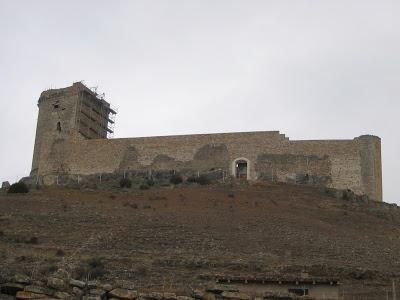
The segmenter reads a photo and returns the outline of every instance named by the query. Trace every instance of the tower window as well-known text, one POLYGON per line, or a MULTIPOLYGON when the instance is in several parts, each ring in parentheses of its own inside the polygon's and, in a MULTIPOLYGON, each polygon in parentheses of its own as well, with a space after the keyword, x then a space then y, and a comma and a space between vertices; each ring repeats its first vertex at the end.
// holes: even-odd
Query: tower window
POLYGON ((61 123, 59 122, 57 122, 57 131, 60 132, 61 132, 61 123))

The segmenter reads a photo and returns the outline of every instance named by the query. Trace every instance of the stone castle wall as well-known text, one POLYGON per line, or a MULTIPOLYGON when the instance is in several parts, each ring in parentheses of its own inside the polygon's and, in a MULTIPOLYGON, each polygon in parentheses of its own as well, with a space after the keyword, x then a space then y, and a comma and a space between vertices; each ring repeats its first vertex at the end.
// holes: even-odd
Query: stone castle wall
POLYGON ((214 170, 221 170, 227 175, 235 175, 235 165, 238 160, 247 161, 247 179, 312 184, 340 189, 350 189, 359 194, 365 194, 376 200, 382 201, 382 184, 380 146, 380 141, 378 137, 366 135, 350 140, 327 140, 293 141, 276 131, 209 134, 114 139, 86 139, 76 129, 76 112, 77 94, 81 86, 75 84, 71 87, 42 93, 39 103, 39 114, 34 154, 31 174, 42 176, 46 184, 52 184, 56 175, 88 175, 121 172, 142 172, 173 171, 188 175, 200 174, 214 170), (57 127, 57 123, 61 123, 61 130, 57 127), (53 105, 57 102, 58 106, 53 105))
POLYGON ((381 200, 380 172, 380 162, 376 145, 379 145, 379 138, 371 136, 364 136, 350 140, 314 141, 291 141, 277 132, 251 132, 249 133, 235 133, 137 138, 87 140, 76 134, 65 138, 56 138, 42 153, 39 166, 39 175, 71 174, 87 175, 131 171, 169 171, 173 170, 187 174, 195 174, 217 169, 221 169, 227 174, 234 175, 236 160, 241 159, 248 161, 248 180, 262 179, 283 182, 303 182, 341 189, 350 189, 360 194, 367 194, 374 199, 381 200))

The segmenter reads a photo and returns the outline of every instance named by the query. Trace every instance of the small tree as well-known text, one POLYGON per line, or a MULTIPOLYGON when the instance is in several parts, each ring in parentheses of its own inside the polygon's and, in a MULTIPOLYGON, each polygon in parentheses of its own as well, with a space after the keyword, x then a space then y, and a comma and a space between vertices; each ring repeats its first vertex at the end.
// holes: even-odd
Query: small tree
POLYGON ((27 185, 23 182, 18 182, 11 185, 8 190, 8 193, 28 193, 29 191, 29 189, 27 185))

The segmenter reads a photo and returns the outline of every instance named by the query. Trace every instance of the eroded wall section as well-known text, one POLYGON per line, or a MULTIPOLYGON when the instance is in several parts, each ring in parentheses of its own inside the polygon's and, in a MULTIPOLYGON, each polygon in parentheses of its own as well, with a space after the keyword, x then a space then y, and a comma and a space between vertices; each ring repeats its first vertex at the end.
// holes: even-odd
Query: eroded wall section
POLYGON ((373 136, 363 136, 350 140, 291 141, 277 131, 266 132, 232 133, 116 139, 101 139, 89 140, 84 138, 78 133, 56 138, 49 146, 42 149, 39 166, 39 175, 70 174, 86 175, 129 171, 174 170, 188 174, 194 174, 217 169, 225 170, 226 174, 234 175, 235 159, 245 158, 248 163, 248 180, 262 179, 277 181, 313 184, 343 189, 350 189, 359 194, 366 194, 376 200, 382 200, 380 149, 380 139, 373 136))

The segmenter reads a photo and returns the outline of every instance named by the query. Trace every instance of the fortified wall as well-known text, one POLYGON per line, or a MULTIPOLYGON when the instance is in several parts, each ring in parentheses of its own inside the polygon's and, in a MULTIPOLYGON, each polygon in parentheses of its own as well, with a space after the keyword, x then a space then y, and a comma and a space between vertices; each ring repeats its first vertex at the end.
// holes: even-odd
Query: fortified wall
POLYGON ((41 94, 38 104, 39 112, 31 175, 36 177, 45 184, 53 184, 59 175, 81 176, 99 174, 122 173, 145 173, 150 175, 159 172, 177 172, 186 176, 197 175, 219 169, 227 176, 250 180, 267 180, 279 182, 290 182, 317 185, 340 189, 350 189, 358 194, 366 194, 372 199, 382 202, 382 183, 380 137, 365 135, 349 140, 291 140, 277 131, 186 135, 172 136, 110 139, 106 137, 113 131, 110 127, 113 123, 112 117, 116 113, 105 100, 93 90, 78 82, 67 88, 46 91, 41 94))

